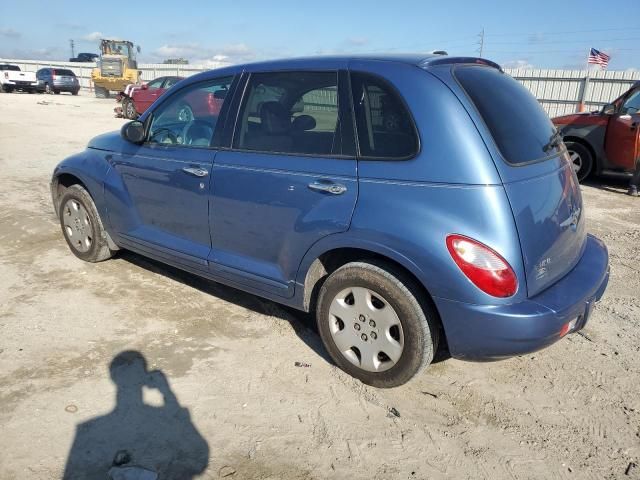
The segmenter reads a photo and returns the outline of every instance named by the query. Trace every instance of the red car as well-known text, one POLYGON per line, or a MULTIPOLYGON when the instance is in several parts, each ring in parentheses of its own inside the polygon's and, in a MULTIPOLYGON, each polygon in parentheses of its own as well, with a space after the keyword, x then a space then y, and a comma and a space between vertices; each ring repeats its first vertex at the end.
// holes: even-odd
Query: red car
POLYGON ((183 77, 173 76, 168 76, 164 77, 160 77, 140 86, 133 86, 127 97, 126 94, 122 100, 122 113, 125 118, 135 119, 141 114, 163 93, 172 86, 184 78, 183 77))
MULTIPOLYGON (((176 107, 176 118, 183 122, 206 118, 218 115, 227 90, 221 90, 208 92, 202 89, 195 89, 194 91, 184 96, 184 102, 176 107)), ((160 77, 138 88, 134 88, 129 97, 125 97, 122 101, 122 107, 123 113, 126 118, 136 118, 141 114, 167 90, 184 78, 182 77, 160 77)))
POLYGON ((640 119, 640 81, 634 84, 631 89, 626 92, 612 103, 605 105, 601 111, 586 113, 579 113, 558 117, 552 119, 563 138, 572 159, 578 179, 582 180, 592 173, 598 174, 604 170, 633 171, 635 167, 635 161, 640 155, 640 137, 639 133, 640 119))

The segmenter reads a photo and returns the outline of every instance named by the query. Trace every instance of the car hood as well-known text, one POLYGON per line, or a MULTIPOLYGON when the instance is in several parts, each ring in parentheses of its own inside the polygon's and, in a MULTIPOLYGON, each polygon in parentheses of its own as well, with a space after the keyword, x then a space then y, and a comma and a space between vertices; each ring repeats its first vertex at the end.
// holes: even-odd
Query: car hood
POLYGON ((120 144, 121 146, 122 138, 119 130, 99 135, 91 139, 88 144, 88 148, 112 151, 117 149, 120 144))
POLYGON ((555 125, 594 125, 605 124, 608 120, 608 116, 602 115, 598 112, 581 112, 583 113, 578 113, 561 116, 553 118, 552 121, 555 125))

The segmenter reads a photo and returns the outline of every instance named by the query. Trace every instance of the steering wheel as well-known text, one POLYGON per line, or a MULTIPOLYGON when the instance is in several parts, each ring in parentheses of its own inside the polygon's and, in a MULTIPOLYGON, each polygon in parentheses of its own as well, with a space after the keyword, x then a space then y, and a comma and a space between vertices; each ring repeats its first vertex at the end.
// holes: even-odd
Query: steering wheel
POLYGON ((209 122, 202 120, 193 120, 185 125, 182 136, 183 138, 183 144, 188 145, 194 145, 207 146, 210 144, 213 134, 213 129, 209 122))
POLYGON ((150 139, 152 141, 158 143, 165 143, 178 144, 179 142, 178 138, 173 131, 167 128, 159 128, 158 130, 154 131, 150 139), (169 139, 169 142, 164 141, 169 139))

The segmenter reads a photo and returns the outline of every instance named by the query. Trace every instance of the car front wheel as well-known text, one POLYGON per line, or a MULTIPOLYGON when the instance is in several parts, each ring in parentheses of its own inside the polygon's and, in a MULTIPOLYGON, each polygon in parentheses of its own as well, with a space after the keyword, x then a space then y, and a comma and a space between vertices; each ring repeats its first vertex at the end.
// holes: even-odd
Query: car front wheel
POLYGON ((59 219, 64 237, 71 251, 79 258, 88 262, 98 262, 110 258, 113 254, 108 245, 106 233, 92 198, 86 190, 79 185, 72 185, 66 191, 59 202, 59 219))
POLYGON ((324 344, 332 358, 339 367, 351 375, 372 386, 386 388, 393 387, 406 383, 421 371, 432 361, 438 342, 436 313, 414 281, 394 266, 376 262, 355 262, 344 265, 331 274, 324 283, 319 294, 316 313, 318 328, 324 344))

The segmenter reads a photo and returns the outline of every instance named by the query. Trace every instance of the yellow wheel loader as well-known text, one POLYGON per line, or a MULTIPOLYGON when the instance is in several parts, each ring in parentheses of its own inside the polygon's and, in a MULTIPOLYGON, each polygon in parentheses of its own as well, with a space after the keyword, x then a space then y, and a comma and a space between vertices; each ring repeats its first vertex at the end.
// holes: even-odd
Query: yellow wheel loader
POLYGON ((129 41, 106 39, 102 39, 100 45, 100 57, 97 63, 97 68, 94 68, 91 75, 96 97, 101 98, 108 98, 111 91, 119 92, 123 90, 126 85, 138 82, 140 73, 137 67, 136 52, 140 52, 140 46, 134 47, 133 43, 129 41))

